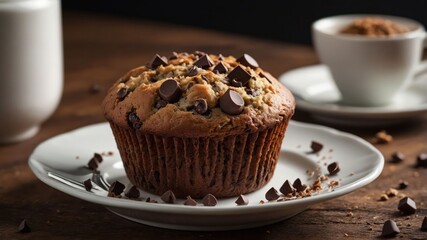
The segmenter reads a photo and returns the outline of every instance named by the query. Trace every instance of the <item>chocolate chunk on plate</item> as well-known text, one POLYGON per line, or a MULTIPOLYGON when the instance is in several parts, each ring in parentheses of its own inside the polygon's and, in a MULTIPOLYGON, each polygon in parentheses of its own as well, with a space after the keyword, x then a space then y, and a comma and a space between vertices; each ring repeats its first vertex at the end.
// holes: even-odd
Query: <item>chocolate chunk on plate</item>
POLYGON ((385 237, 392 237, 397 235, 400 231, 395 221, 391 220, 387 220, 384 224, 382 230, 382 236, 385 237))
POLYGON ((278 191, 273 187, 271 188, 266 192, 265 197, 268 201, 271 201, 276 200, 280 197, 278 191))
POLYGON ((217 200, 215 196, 211 194, 207 194, 204 198, 203 196, 202 202, 204 206, 216 206, 217 204, 217 200))
POLYGON ((427 153, 422 153, 418 155, 417 158, 417 166, 422 167, 427 167, 427 153))
POLYGON ((329 174, 330 175, 336 175, 340 170, 340 168, 337 162, 332 162, 334 163, 329 164, 327 167, 329 174))
POLYGON ((86 191, 90 192, 93 186, 92 185, 91 179, 88 179, 83 182, 83 183, 86 190, 86 191))
POLYGON ((136 186, 132 186, 125 194, 125 196, 129 198, 130 199, 136 199, 140 197, 140 193, 137 187, 136 186))
POLYGON ((312 141, 310 147, 312 151, 311 153, 316 153, 320 152, 323 148, 323 144, 320 143, 316 141, 312 141))
POLYGON ((401 152, 394 152, 391 157, 391 162, 394 163, 399 163, 405 160, 405 155, 401 152))
POLYGON ((279 191, 285 195, 285 196, 289 194, 294 193, 296 190, 290 183, 288 180, 286 180, 279 190, 281 190, 279 191))
POLYGON ((427 217, 424 217, 424 218, 421 225, 421 230, 423 231, 427 231, 427 217))
POLYGON ((124 190, 125 189, 125 185, 124 185, 120 182, 119 181, 115 181, 114 183, 113 181, 113 185, 112 183, 109 189, 109 192, 113 193, 116 196, 120 195, 124 190))
POLYGON ((187 198, 184 202, 184 205, 191 206, 197 206, 198 202, 197 204, 197 201, 192 198, 190 197, 192 196, 187 196, 187 198))
POLYGON ((239 196, 235 202, 238 205, 248 205, 249 201, 249 200, 246 196, 241 194, 240 196, 239 194, 239 196))
POLYGON ((171 190, 169 190, 165 192, 161 197, 162 200, 166 203, 174 203, 176 200, 176 198, 174 194, 171 190))
POLYGON ((306 185, 302 183, 302 182, 298 177, 294 182, 292 186, 296 189, 296 191, 300 192, 304 191, 307 187, 306 185))
POLYGON ((402 190, 407 188, 409 185, 410 184, 406 181, 401 180, 399 183, 398 188, 402 190))
POLYGON ((99 165, 103 160, 102 156, 100 154, 96 153, 94 153, 94 155, 88 162, 87 166, 90 170, 94 171, 97 170, 97 169, 99 165))

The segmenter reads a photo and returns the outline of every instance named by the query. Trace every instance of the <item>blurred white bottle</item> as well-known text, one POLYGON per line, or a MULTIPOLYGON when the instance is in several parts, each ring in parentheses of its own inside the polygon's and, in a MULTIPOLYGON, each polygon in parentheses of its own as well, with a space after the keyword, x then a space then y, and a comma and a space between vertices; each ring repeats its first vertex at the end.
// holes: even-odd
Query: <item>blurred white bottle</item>
POLYGON ((0 143, 20 141, 34 136, 38 131, 42 122, 51 116, 58 105, 62 94, 63 82, 63 62, 60 0, 0 0, 0 143))

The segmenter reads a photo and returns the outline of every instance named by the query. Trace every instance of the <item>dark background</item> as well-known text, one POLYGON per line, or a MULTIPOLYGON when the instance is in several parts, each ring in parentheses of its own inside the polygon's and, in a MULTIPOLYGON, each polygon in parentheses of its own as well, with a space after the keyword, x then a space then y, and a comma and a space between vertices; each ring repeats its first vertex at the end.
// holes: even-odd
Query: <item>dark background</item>
POLYGON ((356 13, 367 13, 393 15, 411 18, 420 22, 425 26, 427 25, 427 1, 419 0, 395 0, 361 0, 357 1, 351 0, 299 0, 288 1, 284 0, 232 1, 158 1, 104 0, 63 0, 62 4, 65 11, 71 9, 89 11, 104 14, 113 14, 131 18, 136 18, 175 23, 213 29, 288 42, 307 44, 311 44, 311 39, 310 27, 312 22, 320 18, 333 15, 356 13))

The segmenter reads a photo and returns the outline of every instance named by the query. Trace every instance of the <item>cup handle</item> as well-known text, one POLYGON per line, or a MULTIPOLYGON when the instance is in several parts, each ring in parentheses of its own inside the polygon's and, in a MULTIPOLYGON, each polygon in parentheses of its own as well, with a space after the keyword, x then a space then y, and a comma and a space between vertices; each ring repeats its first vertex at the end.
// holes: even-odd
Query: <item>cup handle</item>
MULTIPOLYGON (((412 78, 413 80, 417 78, 422 75, 427 74, 427 60, 423 61, 417 66, 415 70, 412 78)), ((424 36, 423 43, 423 50, 427 48, 427 33, 426 31, 424 36)))

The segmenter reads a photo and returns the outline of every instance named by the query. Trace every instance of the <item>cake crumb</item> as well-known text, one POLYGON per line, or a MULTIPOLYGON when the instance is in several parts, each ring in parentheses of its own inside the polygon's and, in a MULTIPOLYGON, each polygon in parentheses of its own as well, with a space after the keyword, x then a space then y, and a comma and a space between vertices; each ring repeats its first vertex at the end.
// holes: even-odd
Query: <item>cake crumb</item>
POLYGON ((393 141, 393 137, 384 130, 377 132, 374 139, 373 140, 374 143, 383 144, 387 144, 392 142, 393 141))
POLYGON ((399 194, 398 190, 397 190, 393 188, 389 188, 385 193, 386 193, 388 197, 393 197, 398 195, 399 194))

